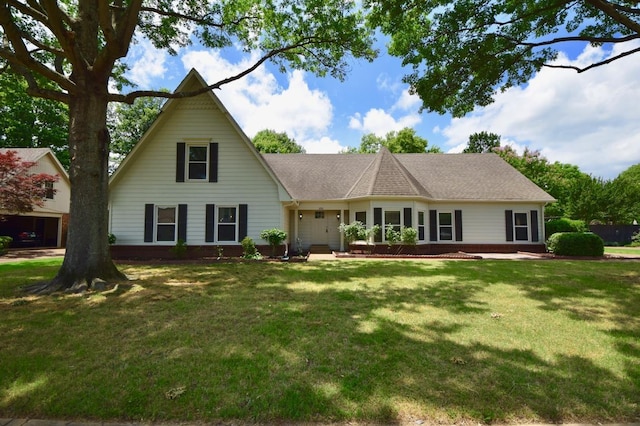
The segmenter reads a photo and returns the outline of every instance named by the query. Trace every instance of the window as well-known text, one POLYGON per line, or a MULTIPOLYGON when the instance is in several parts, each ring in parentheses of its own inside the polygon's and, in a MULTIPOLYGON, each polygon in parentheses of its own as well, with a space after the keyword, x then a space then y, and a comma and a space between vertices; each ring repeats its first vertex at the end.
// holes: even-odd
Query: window
POLYGON ((175 241, 176 231, 176 207, 157 207, 156 214, 157 219, 156 222, 156 241, 167 241, 171 242, 175 241))
POLYGON ((237 239, 236 233, 237 227, 237 220, 236 207, 219 207, 218 210, 217 233, 218 237, 218 241, 236 241, 237 239))
POLYGON ((54 183, 52 182, 46 182, 44 183, 45 193, 45 198, 48 199, 53 199, 55 191, 54 190, 54 183))
POLYGON ((318 219, 323 219, 325 218, 324 211, 316 211, 315 214, 315 218, 318 219))
POLYGON ((360 212, 356 212, 355 215, 355 220, 360 222, 365 225, 366 225, 366 211, 362 211, 360 212))
POLYGON ((425 239, 425 212, 423 211, 419 211, 418 214, 418 240, 420 241, 424 241, 425 239))
POLYGON ((514 225, 515 241, 529 241, 528 230, 528 217, 527 213, 514 213, 514 225))
POLYGON ((401 215, 400 211, 384 211, 384 226, 383 235, 387 236, 386 235, 386 230, 391 226, 395 231, 400 232, 401 228, 401 215))
POLYGON ((207 180, 207 166, 208 150, 207 146, 188 146, 188 180, 207 180))
POLYGON ((438 212, 439 236, 439 240, 453 240, 453 229, 452 212, 438 212))

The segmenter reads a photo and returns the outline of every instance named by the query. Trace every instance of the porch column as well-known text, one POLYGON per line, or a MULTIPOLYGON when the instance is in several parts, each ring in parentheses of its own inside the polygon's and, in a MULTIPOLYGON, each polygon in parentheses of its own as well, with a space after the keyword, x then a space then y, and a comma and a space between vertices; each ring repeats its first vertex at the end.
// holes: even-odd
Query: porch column
MULTIPOLYGON (((343 252, 345 251, 344 246, 344 235, 341 231, 340 234, 340 251, 343 252)), ((340 212, 340 218, 341 218, 340 222, 343 223, 347 223, 347 221, 344 216, 344 209, 341 209, 340 212)))
POLYGON ((297 245, 298 240, 299 228, 299 209, 297 208, 295 209, 294 218, 294 239, 292 243, 295 248, 297 254, 300 255, 300 253, 297 253, 298 247, 298 243, 297 245))

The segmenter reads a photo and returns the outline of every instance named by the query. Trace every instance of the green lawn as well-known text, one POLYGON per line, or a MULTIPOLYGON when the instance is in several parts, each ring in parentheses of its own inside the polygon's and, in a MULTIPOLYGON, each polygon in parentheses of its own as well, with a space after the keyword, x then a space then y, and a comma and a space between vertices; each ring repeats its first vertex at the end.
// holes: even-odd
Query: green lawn
POLYGON ((120 265, 125 272, 136 279, 104 294, 33 297, 18 293, 22 285, 54 276, 59 260, 0 265, 0 417, 19 417, 119 421, 388 422, 637 422, 640 411, 640 262, 594 261, 352 261, 299 263, 233 263, 210 265, 120 265))
POLYGON ((605 254, 627 254, 640 255, 640 247, 612 247, 608 246, 606 247, 605 248, 605 254))

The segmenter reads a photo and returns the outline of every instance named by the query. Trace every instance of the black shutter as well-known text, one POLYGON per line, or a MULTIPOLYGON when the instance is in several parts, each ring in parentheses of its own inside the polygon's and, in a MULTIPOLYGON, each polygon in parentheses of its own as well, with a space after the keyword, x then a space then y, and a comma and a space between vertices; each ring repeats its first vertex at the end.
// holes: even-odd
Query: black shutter
POLYGON ((462 241, 463 239, 462 226, 462 211, 460 210, 456 210, 454 211, 455 221, 455 240, 458 241, 462 241))
POLYGON ((506 237, 506 241, 514 241, 513 217, 513 211, 511 210, 505 210, 505 217, 506 237))
POLYGON ((410 208, 404 208, 404 227, 412 227, 412 209, 410 208))
POLYGON ((187 241, 187 204, 178 204, 178 240, 187 241))
POLYGON ((145 204, 145 212, 144 235, 144 242, 153 242, 154 217, 154 204, 145 204))
POLYGON ((239 224, 238 241, 242 241, 247 235, 248 223, 248 204, 239 204, 239 224))
POLYGON ((185 172, 186 150, 186 143, 177 143, 176 156, 176 182, 185 182, 185 172))
POLYGON ((382 221, 382 208, 374 208, 374 225, 377 225, 381 227, 380 232, 377 233, 374 237, 374 241, 377 242, 381 242, 382 240, 382 230, 383 226, 382 221))
POLYGON ((430 241, 436 241, 438 240, 437 235, 438 237, 437 226, 437 211, 435 210, 429 210, 429 221, 430 237, 430 241))
POLYGON ((218 143, 209 143, 209 182, 218 182, 218 143))
POLYGON ((206 204, 205 231, 205 242, 215 242, 215 226, 214 222, 215 214, 215 204, 206 204))
POLYGON ((530 212, 531 228, 531 238, 532 242, 539 242, 539 238, 538 217, 538 212, 535 210, 531 210, 530 212))

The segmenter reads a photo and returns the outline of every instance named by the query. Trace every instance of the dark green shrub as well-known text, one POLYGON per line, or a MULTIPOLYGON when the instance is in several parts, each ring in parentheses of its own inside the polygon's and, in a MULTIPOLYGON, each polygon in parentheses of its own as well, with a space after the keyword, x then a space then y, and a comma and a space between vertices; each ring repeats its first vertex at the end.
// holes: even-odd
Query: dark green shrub
POLYGON ((640 245, 640 231, 639 231, 634 234, 633 235, 632 237, 630 246, 635 247, 639 247, 640 245))
POLYGON ((175 257, 180 259, 185 257, 187 250, 187 245, 185 241, 181 239, 179 239, 174 247, 171 248, 172 253, 176 256, 175 257))
POLYGON ((260 238, 261 238, 268 242, 272 249, 271 257, 276 257, 276 251, 277 247, 281 245, 286 239, 287 235, 285 231, 275 228, 271 229, 263 230, 260 234, 260 238))
POLYGON ((243 257, 247 259, 257 259, 261 258, 261 254, 257 250, 255 243, 251 237, 245 236, 241 242, 243 249, 243 257))
POLYGON ((604 245, 603 241, 598 235, 588 232, 568 232, 566 233, 556 233, 550 236, 547 244, 549 251, 557 255, 568 256, 602 256, 604 253, 604 245))
POLYGON ((6 236, 0 236, 0 255, 4 254, 6 252, 6 248, 10 245, 13 240, 12 237, 6 236))
POLYGON ((110 233, 108 235, 108 243, 111 245, 115 244, 117 240, 117 238, 114 234, 110 233))
POLYGON ((585 222, 581 220, 574 220, 567 218, 562 218, 558 219, 551 220, 545 223, 545 235, 549 237, 550 236, 556 233, 563 232, 588 232, 589 230, 585 222))

